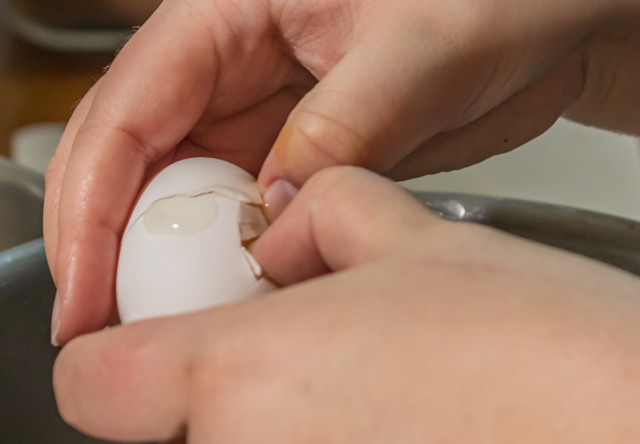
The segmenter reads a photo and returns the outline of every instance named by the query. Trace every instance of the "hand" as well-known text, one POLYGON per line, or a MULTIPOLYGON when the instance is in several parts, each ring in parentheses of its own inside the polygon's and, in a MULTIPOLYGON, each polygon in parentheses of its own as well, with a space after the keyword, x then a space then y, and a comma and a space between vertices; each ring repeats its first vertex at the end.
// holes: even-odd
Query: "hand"
POLYGON ((379 0, 282 0, 167 0, 121 51, 109 70, 77 108, 47 174, 45 236, 48 259, 59 291, 53 339, 61 345, 79 334, 102 328, 113 310, 115 265, 120 236, 138 192, 146 181, 169 163, 192 156, 212 156, 231 161, 259 176, 265 188, 281 177, 298 186, 319 169, 338 164, 359 165, 398 179, 462 167, 514 148, 543 132, 569 107, 573 116, 587 122, 616 123, 618 130, 638 124, 631 111, 638 111, 637 80, 640 76, 640 35, 618 19, 638 10, 638 0, 469 1, 379 0))
POLYGON ((134 441, 167 440, 185 435, 188 443, 409 443, 443 442, 452 443, 637 443, 640 438, 640 323, 639 279, 592 261, 480 227, 441 221, 398 187, 370 173, 351 168, 337 168, 315 175, 256 246, 255 255, 280 283, 292 285, 332 270, 336 272, 253 300, 190 315, 134 323, 78 338, 63 348, 54 370, 55 391, 62 417, 82 431, 107 439, 134 441))

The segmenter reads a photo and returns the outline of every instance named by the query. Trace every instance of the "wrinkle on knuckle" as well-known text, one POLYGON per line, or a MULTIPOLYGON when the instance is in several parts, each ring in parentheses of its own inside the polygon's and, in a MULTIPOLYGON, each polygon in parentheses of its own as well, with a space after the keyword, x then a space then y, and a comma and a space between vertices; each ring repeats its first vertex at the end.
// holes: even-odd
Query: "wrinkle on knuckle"
POLYGON ((276 370, 281 363, 277 357, 287 342, 285 322, 274 322, 274 316, 252 316, 252 326, 232 327, 226 331, 224 338, 217 337, 209 341, 194 354, 185 370, 187 375, 189 398, 192 405, 205 403, 212 409, 215 415, 225 415, 232 405, 240 405, 247 401, 243 396, 249 386, 260 386, 273 375, 280 373, 276 370))
POLYGON ((640 43, 640 34, 623 28, 613 29, 606 28, 590 37, 583 44, 574 68, 576 81, 581 87, 580 92, 575 101, 569 107, 565 115, 571 119, 594 126, 602 127, 622 132, 629 131, 619 127, 617 120, 621 120, 617 110, 621 103, 625 103, 625 99, 633 96, 628 94, 629 77, 627 73, 627 68, 634 65, 629 56, 636 53, 640 43))
POLYGON ((138 134, 135 129, 130 128, 125 124, 107 121, 87 121, 80 128, 74 144, 74 151, 92 150, 96 150, 95 140, 104 142, 96 146, 99 152, 131 149, 147 166, 157 160, 159 148, 151 144, 138 134))
POLYGON ((322 77, 339 62, 347 50, 353 43, 358 23, 364 15, 361 0, 347 2, 318 0, 310 0, 298 1, 286 0, 280 4, 272 5, 272 13, 274 25, 282 31, 284 38, 291 47, 293 53, 304 65, 318 76, 322 77))
POLYGON ((224 393, 233 389, 248 369, 252 347, 247 341, 230 340, 221 345, 216 343, 215 346, 207 347, 197 353, 186 368, 187 376, 190 386, 190 391, 196 399, 203 395, 207 396, 213 395, 217 398, 224 398, 224 393))
POLYGON ((157 154, 158 150, 153 146, 148 143, 134 131, 123 126, 113 126, 113 132, 121 134, 127 138, 133 143, 130 145, 134 150, 143 160, 145 165, 148 165, 157 160, 157 154))
POLYGON ((370 162, 371 156, 367 151, 367 142, 365 136, 356 131, 351 124, 343 122, 327 113, 308 109, 301 109, 297 111, 292 131, 296 133, 303 146, 309 153, 311 157, 318 158, 328 165, 350 165, 367 166, 370 162))

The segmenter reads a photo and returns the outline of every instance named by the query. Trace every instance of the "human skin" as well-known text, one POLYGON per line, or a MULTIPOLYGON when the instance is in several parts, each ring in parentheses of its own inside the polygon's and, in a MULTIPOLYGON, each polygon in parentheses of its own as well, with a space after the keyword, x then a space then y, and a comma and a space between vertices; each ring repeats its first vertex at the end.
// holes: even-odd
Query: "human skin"
POLYGON ((593 261, 478 226, 443 221, 432 214, 398 186, 367 171, 350 167, 325 169, 310 180, 256 246, 255 254, 268 273, 287 288, 252 300, 199 313, 127 324, 74 339, 62 350, 54 369, 55 392, 62 416, 81 431, 107 439, 144 442, 174 439, 190 443, 425 443, 532 444, 536 443, 635 444, 640 440, 640 279, 593 261))
POLYGON ((64 344, 75 336, 103 328, 114 309, 114 282, 119 239, 140 188, 155 173, 172 162, 191 156, 212 156, 228 160, 257 175, 265 188, 281 177, 299 188, 314 172, 336 164, 359 165, 398 180, 462 167, 514 148, 544 132, 563 112, 583 122, 637 133, 640 97, 636 81, 640 76, 639 0, 458 0, 452 1, 396 0, 167 0, 121 51, 107 73, 78 106, 48 171, 44 226, 47 256, 58 291, 53 327, 53 343, 64 344))

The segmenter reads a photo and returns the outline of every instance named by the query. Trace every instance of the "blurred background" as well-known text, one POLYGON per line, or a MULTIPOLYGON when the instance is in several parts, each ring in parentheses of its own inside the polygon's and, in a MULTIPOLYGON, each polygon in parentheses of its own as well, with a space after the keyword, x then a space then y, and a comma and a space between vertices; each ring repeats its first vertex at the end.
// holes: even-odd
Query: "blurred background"
POLYGON ((101 75, 116 51, 133 31, 134 26, 141 25, 159 4, 159 0, 0 0, 0 155, 17 157, 19 161, 35 162, 37 167, 41 167, 46 157, 77 102, 101 75))
MULTIPOLYGON (((101 75, 117 50, 137 26, 141 25, 159 4, 161 0, 0 0, 0 154, 36 171, 44 171, 74 106, 101 75)), ((462 171, 437 175, 409 181, 405 185, 411 189, 423 191, 454 191, 529 199, 590 209, 640 220, 640 156, 636 139, 585 127, 561 120, 548 133, 512 153, 492 159, 462 171)))

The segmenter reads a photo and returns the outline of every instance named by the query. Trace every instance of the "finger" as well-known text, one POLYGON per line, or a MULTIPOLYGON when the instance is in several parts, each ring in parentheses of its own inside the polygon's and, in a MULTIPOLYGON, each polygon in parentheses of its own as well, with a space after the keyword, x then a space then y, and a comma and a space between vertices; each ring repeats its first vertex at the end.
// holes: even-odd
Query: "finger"
POLYGON ((359 168, 339 167, 325 170, 315 175, 301 190, 282 214, 255 244, 253 254, 269 276, 282 285, 288 285, 321 275, 331 270, 337 271, 360 265, 400 251, 413 244, 418 233, 430 227, 447 223, 429 212, 405 190, 388 180, 359 168))
POLYGON ((156 320, 112 328, 102 332, 84 336, 69 343, 61 352, 54 367, 54 387, 59 410, 66 422, 88 434, 105 439, 130 442, 167 441, 184 435, 189 393, 189 368, 195 344, 199 344, 198 334, 204 334, 197 325, 197 315, 187 325, 177 318, 156 320))
POLYGON ((440 134, 425 142, 390 171, 387 176, 396 180, 404 180, 429 174, 455 170, 476 164, 493 156, 510 151, 534 139, 549 129, 573 102, 579 97, 583 87, 582 62, 578 54, 572 54, 548 74, 485 115, 461 128, 440 134))
POLYGON ((111 312, 116 260, 120 233, 143 180, 147 166, 160 158, 181 141, 202 115, 216 80, 216 48, 206 25, 195 17, 192 4, 187 2, 166 2, 128 43, 112 65, 94 99, 93 105, 75 138, 62 185, 59 203, 58 246, 56 264, 56 279, 61 300, 57 341, 62 344, 81 333, 93 331, 105 325, 111 312))
POLYGON ((196 129, 172 151, 157 161, 147 167, 143 183, 147 183, 161 171, 171 164, 186 159, 196 157, 211 157, 214 153, 216 158, 240 165, 251 174, 256 176, 275 140, 288 115, 298 102, 301 96, 300 92, 287 86, 267 99, 251 108, 232 116, 212 122, 198 125, 204 127, 196 129))
MULTIPOLYGON (((257 172, 274 141, 288 114, 298 101, 300 97, 299 93, 289 88, 284 88, 263 102, 248 110, 228 118, 219 120, 211 125, 208 132, 201 132, 190 136, 167 155, 147 167, 143 182, 147 183, 160 171, 173 162, 192 157, 206 157, 211 155, 213 146, 216 157, 236 163, 243 162, 247 165, 254 165, 253 171, 257 172)), ((92 312, 85 310, 79 310, 66 317, 65 323, 83 321, 68 316, 88 316, 92 312)), ((92 293, 82 293, 84 303, 92 305, 96 303, 92 293)), ((105 264, 101 269, 105 269, 109 260, 116 260, 105 255, 101 258, 105 264)), ((74 275, 75 280, 86 279, 87 273, 74 275)), ((53 327, 54 336, 58 336, 53 327)), ((116 311, 113 305, 112 314, 116 311)), ((86 244, 86 248, 94 246, 86 244)))
MULTIPOLYGON (((451 39, 442 30, 451 24, 445 16, 442 23, 433 23, 438 11, 421 15, 422 10, 415 10, 413 16, 403 15, 401 11, 385 12, 385 17, 370 15, 355 35, 345 55, 293 111, 264 165, 259 178, 260 183, 266 187, 278 179, 284 179, 299 187, 318 170, 335 165, 356 165, 386 174, 415 149, 437 134, 461 127, 481 117, 550 71, 558 60, 562 59, 562 47, 541 61, 537 51, 522 53, 522 44, 544 45, 546 29, 533 42, 512 26, 501 29, 474 29, 473 33, 463 32, 451 39), (502 67, 503 59, 514 61, 509 68, 502 67), (385 33, 386 29, 393 30, 393 34, 385 33)), ((580 40, 575 32, 569 32, 562 44, 567 50, 580 40)))
MULTIPOLYGON (((197 128, 189 134, 187 142, 198 146, 213 147, 216 157, 238 165, 256 177, 264 161, 275 141, 288 116, 308 89, 285 87, 264 101, 242 112, 229 117, 212 122, 200 122, 197 128)), ((178 152, 177 157, 185 157, 178 152)))
MULTIPOLYGON (((316 172, 324 168, 337 165, 356 165, 380 172, 388 171, 401 159, 422 142, 440 130, 459 103, 461 85, 467 83, 456 69, 457 62, 445 60, 446 43, 429 31, 427 24, 404 23, 395 26, 386 23, 378 29, 372 30, 377 22, 373 19, 360 38, 339 62, 299 104, 293 111, 265 163, 258 180, 265 188, 278 179, 284 179, 299 187, 316 172), (454 87, 456 80, 461 82, 454 87)), ((386 16, 386 22, 400 19, 386 16)))
POLYGON ((46 189, 43 220, 43 228, 47 259, 54 281, 56 274, 56 257, 58 237, 58 215, 59 201, 62 183, 67 164, 70 156, 73 142, 91 107, 97 90, 102 82, 98 81, 79 103, 67 125, 54 155, 47 168, 45 176, 46 189))
POLYGON ((278 180, 271 185, 266 191, 263 197, 265 205, 264 206, 264 212, 269 223, 273 223, 282 213, 298 193, 298 189, 288 182, 283 180, 278 180))

